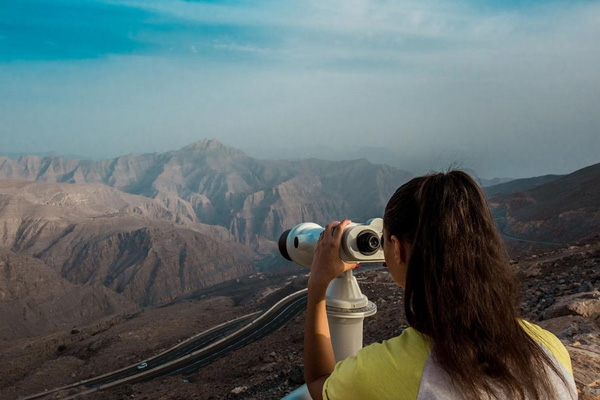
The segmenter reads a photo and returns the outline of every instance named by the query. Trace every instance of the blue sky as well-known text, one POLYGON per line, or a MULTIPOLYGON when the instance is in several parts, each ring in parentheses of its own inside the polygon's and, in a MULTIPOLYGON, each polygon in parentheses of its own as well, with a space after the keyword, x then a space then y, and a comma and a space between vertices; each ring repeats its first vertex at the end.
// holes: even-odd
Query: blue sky
POLYGON ((0 0, 0 151, 7 153, 41 153, 76 154, 97 159, 125 154, 171 150, 208 136, 261 157, 344 157, 360 155, 363 147, 381 148, 381 161, 418 172, 456 161, 485 177, 502 176, 517 177, 568 172, 600 160, 600 1, 370 1, 354 0, 310 1, 49 0, 0 0))

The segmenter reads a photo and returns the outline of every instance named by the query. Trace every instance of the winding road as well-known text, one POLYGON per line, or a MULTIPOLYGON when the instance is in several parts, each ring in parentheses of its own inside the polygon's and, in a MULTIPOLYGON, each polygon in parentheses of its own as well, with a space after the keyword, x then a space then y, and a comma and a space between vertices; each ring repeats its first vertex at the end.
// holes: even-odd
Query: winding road
POLYGON ((64 399, 73 399, 92 392, 115 387, 124 384, 150 380, 161 376, 174 375, 188 376, 192 374, 201 368, 228 354, 268 335, 281 327, 305 309, 307 300, 307 290, 303 289, 284 298, 263 313, 250 314, 212 328, 193 337, 164 352, 141 362, 146 362, 147 366, 141 370, 136 367, 140 364, 132 365, 97 377, 22 398, 20 400, 27 400, 41 398, 57 392, 80 390, 80 392, 64 399), (248 322, 252 317, 256 317, 252 321, 248 322))
POLYGON ((502 236, 509 239, 522 242, 540 244, 544 245, 557 246, 565 246, 565 243, 550 242, 542 241, 536 241, 517 237, 510 234, 505 231, 507 223, 506 222, 506 217, 495 217, 494 220, 502 236))

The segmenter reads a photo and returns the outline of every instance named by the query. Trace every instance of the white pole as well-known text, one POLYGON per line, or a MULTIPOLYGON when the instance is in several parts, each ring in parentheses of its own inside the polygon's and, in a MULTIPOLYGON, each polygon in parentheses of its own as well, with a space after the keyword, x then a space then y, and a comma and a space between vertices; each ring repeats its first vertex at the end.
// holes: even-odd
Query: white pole
POLYGON ((368 300, 362 293, 354 276, 351 271, 346 271, 333 280, 328 287, 326 297, 327 312, 331 338, 336 362, 340 361, 348 357, 356 354, 363 346, 363 321, 365 317, 370 316, 376 313, 376 305, 368 300))
MULTIPOLYGON (((367 299, 362 293, 354 276, 351 271, 346 271, 333 280, 329 285, 326 294, 326 306, 332 344, 336 363, 355 354, 363 347, 363 321, 365 317, 375 314, 377 309, 375 304, 367 299)), ((305 384, 283 398, 282 400, 312 400, 305 384)))

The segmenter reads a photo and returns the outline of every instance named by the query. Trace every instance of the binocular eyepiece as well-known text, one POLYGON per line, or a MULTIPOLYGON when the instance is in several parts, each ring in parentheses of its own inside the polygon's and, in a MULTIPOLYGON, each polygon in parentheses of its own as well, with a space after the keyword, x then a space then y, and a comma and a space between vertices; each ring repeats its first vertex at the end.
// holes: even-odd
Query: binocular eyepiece
POLYGON ((358 235, 356 240, 357 244, 357 248, 361 254, 369 256, 375 254, 380 247, 380 237, 375 234, 374 232, 365 230, 358 235))
MULTIPOLYGON (((350 263, 383 262, 384 258, 381 240, 383 233, 383 220, 379 218, 372 218, 363 224, 353 223, 349 224, 344 231, 342 238, 342 245, 340 249, 340 256, 343 261, 350 263)), ((324 228, 317 224, 308 222, 297 225, 293 228, 284 232, 279 239, 279 250, 283 257, 305 267, 310 267, 319 237, 324 228)))

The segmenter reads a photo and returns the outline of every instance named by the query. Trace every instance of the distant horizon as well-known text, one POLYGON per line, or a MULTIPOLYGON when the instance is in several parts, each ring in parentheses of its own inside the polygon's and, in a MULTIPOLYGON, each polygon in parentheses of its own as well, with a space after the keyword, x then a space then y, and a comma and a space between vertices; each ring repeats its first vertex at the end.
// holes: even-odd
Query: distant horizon
MULTIPOLYGON (((250 157, 259 159, 270 160, 283 160, 294 161, 314 158, 329 161, 336 161, 366 159, 373 164, 384 164, 410 173, 416 176, 432 171, 437 171, 446 169, 450 167, 464 169, 473 174, 477 178, 489 181, 506 179, 511 180, 531 178, 547 175, 567 175, 580 169, 585 168, 600 163, 600 156, 597 162, 585 165, 575 169, 558 172, 548 172, 535 175, 529 175, 516 177, 512 176, 482 176, 476 171, 466 165, 461 164, 461 160, 454 160, 446 162, 446 165, 439 165, 433 168, 418 170, 414 170, 400 167, 389 162, 377 162, 371 157, 350 157, 346 158, 340 157, 318 157, 314 156, 300 157, 278 157, 275 153, 270 157, 266 154, 262 157, 240 148, 226 144, 217 139, 211 138, 204 138, 199 140, 192 142, 178 148, 152 152, 132 152, 111 156, 94 158, 83 155, 71 154, 61 154, 55 151, 49 151, 36 153, 14 152, 4 152, 0 151, 0 156, 12 158, 17 158, 22 156, 53 157, 86 161, 102 161, 127 156, 139 156, 149 154, 162 154, 183 149, 183 148, 193 144, 205 141, 215 140, 226 147, 232 148, 243 152, 250 157)), ((380 149, 389 153, 388 149, 380 149)), ((328 151, 333 149, 322 149, 321 150, 328 151)), ((372 148, 372 152, 378 148, 372 148)), ((362 151, 357 149, 356 152, 362 151)))
MULTIPOLYGON (((403 153, 386 147, 371 146, 339 149, 331 146, 321 146, 273 147, 232 144, 225 140, 213 138, 225 145, 242 151, 253 158, 275 160, 279 159, 290 160, 298 160, 312 158, 334 161, 365 158, 375 164, 386 164, 419 175, 427 172, 446 169, 451 166, 457 166, 473 172, 480 178, 490 180, 500 178, 519 179, 552 174, 557 175, 564 175, 600 162, 600 157, 591 156, 578 158, 571 156, 571 152, 564 153, 562 158, 555 158, 553 163, 546 167, 544 163, 538 162, 543 156, 543 152, 532 153, 532 159, 519 157, 507 158, 505 163, 495 160, 496 168, 481 165, 486 158, 484 154, 479 155, 463 150, 450 148, 446 149, 428 149, 429 157, 420 157, 407 151, 403 153), (366 149, 370 150, 367 155, 359 155, 366 149), (520 164, 527 165, 523 169, 515 168, 520 164), (376 151, 381 151, 382 156, 375 156, 376 151)), ((134 149, 115 151, 106 154, 76 153, 54 149, 31 151, 8 150, 4 152, 0 147, 0 155, 15 156, 27 155, 50 156, 96 161, 116 158, 128 155, 138 155, 169 152, 178 150, 188 145, 209 138, 202 138, 173 147, 157 148, 145 151, 134 149)), ((600 130, 598 136, 599 147, 598 154, 600 154, 600 130)), ((0 146, 2 141, 0 134, 0 146)))

